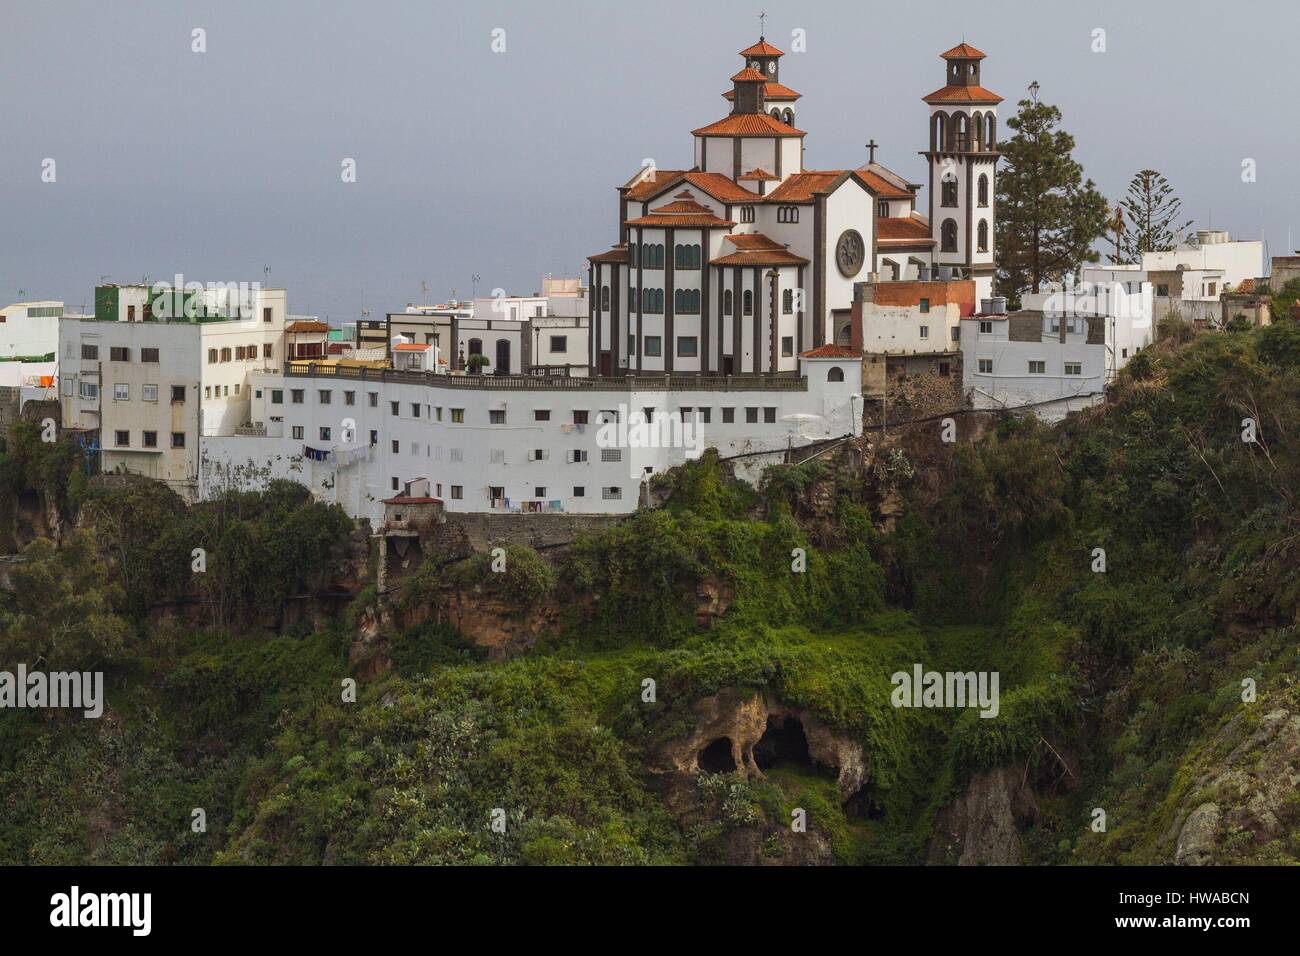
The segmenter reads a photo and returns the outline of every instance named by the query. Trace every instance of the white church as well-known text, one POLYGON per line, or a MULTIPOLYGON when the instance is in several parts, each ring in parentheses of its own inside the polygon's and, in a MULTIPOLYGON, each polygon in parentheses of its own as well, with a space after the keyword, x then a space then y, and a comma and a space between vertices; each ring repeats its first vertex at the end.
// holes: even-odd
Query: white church
POLYGON ((723 118, 693 131, 692 168, 677 171, 645 167, 619 190, 619 236, 615 247, 590 257, 591 319, 590 362, 598 376, 660 373, 705 375, 798 374, 800 353, 825 345, 847 345, 855 280, 972 279, 979 299, 992 296, 998 95, 980 85, 982 53, 965 42, 943 53, 946 84, 923 98, 930 107, 927 208, 918 210, 919 187, 873 160, 856 169, 808 170, 803 165, 804 132, 797 127, 798 93, 781 82, 782 51, 761 38, 741 53, 742 66, 723 95, 731 109, 723 118))

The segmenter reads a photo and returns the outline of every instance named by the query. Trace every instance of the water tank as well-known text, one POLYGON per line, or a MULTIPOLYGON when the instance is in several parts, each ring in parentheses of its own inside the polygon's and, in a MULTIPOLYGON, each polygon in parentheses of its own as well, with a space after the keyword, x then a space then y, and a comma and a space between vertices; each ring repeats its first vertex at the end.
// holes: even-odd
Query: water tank
POLYGON ((1007 297, 1003 296, 995 296, 990 300, 992 305, 991 314, 1006 314, 1007 310, 1007 297))
POLYGON ((989 298, 982 298, 980 301, 980 314, 994 314, 993 299, 989 298))

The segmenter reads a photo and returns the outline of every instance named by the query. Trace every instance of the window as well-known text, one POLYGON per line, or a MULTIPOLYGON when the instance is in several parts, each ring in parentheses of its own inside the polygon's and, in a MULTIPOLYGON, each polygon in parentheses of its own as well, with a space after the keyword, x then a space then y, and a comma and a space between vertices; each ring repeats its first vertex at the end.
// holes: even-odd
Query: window
POLYGON ((793 314, 794 296, 793 290, 787 289, 782 291, 782 308, 783 314, 793 314))
POLYGON ((776 423, 776 415, 777 409, 774 407, 765 407, 763 410, 763 419, 765 423, 776 423))
POLYGON ((880 218, 888 218, 890 214, 889 202, 885 201, 878 202, 877 215, 880 218))
POLYGON ((503 409, 497 409, 495 410, 489 410, 489 424, 506 424, 506 411, 503 409))
POLYGON ((728 289, 723 291, 723 298, 722 311, 724 315, 732 316, 733 310, 733 294, 732 290, 728 289))
POLYGON ((378 407, 379 401, 379 397, 377 392, 368 392, 368 403, 370 407, 378 407))
POLYGON ((123 383, 116 383, 114 386, 114 401, 129 401, 130 395, 130 391, 129 384, 123 383))
POLYGON ((989 205, 989 182, 987 174, 981 174, 978 180, 977 193, 977 201, 979 206, 986 207, 989 205))
POLYGON ((546 493, 547 491, 546 486, 534 486, 534 497, 540 499, 546 497, 546 493))
POLYGON ((83 343, 81 346, 81 358, 84 360, 98 360, 98 346, 96 345, 83 343))
POLYGON ((928 314, 930 310, 930 299, 924 297, 919 300, 919 311, 923 314, 928 314))
POLYGON ((273 347, 272 343, 263 343, 263 358, 273 358, 273 347))
POLYGON ((577 498, 581 498, 585 497, 585 486, 573 486, 572 493, 572 497, 577 498))
POLYGON ((580 410, 575 409, 572 413, 572 419, 574 424, 586 425, 589 421, 589 411, 584 409, 580 410))
POLYGON ((610 286, 602 286, 600 300, 600 307, 602 311, 610 311, 610 286))
POLYGON ((743 223, 751 223, 755 221, 755 213, 753 205, 746 205, 740 207, 739 211, 740 219, 739 221, 743 223))
POLYGON ((369 445, 373 447, 377 445, 378 441, 378 430, 369 430, 369 445))
POLYGON ((552 353, 562 353, 567 351, 567 336, 561 335, 551 335, 549 338, 549 348, 552 353))
POLYGON ((988 252, 989 248, 989 235, 988 224, 986 220, 981 220, 977 229, 977 251, 982 252, 988 252))
POLYGON ((549 450, 545 449, 528 449, 527 460, 531 462, 538 461, 545 461, 549 460, 549 450))
POLYGON ((171 388, 171 401, 174 403, 184 403, 186 398, 186 388, 182 385, 173 385, 171 388))
POLYGON ((231 353, 232 351, 230 347, 220 349, 220 362, 230 362, 232 357, 231 353))
POLYGON ((992 321, 979 321, 979 334, 992 334, 993 330, 993 325, 992 321))
POLYGON ((123 347, 110 347, 110 361, 115 362, 130 362, 131 358, 131 352, 129 348, 123 347))
POLYGON ((356 395, 355 391, 349 390, 344 390, 345 401, 345 405, 350 406, 354 406, 355 404, 356 395))
POLYGON ((303 404, 305 392, 303 389, 291 389, 291 402, 294 404, 303 404))
POLYGON ((650 289, 642 288, 642 312, 649 314, 662 314, 664 306, 664 291, 661 289, 650 289))
POLYGON ((1170 293, 1168 284, 1157 284, 1156 289, 1156 295, 1162 297, 1168 297, 1170 293))
POLYGON ((395 416, 400 415, 400 402, 396 401, 390 401, 390 413, 395 416))
POLYGON ((142 400, 148 402, 158 402, 158 384, 144 384, 142 387, 142 400))
POLYGON ((142 446, 148 448, 157 448, 157 431, 142 431, 142 446))
POLYGON ((449 461, 455 463, 463 462, 463 448, 451 448, 449 451, 449 461))
POLYGON ((326 426, 321 426, 318 433, 320 441, 331 441, 331 428, 326 426))
POLYGON ((677 357, 697 357, 698 353, 698 338, 694 336, 679 336, 677 339, 677 357))
POLYGON ((461 500, 463 497, 463 486, 459 485, 450 485, 450 497, 454 500, 461 500))
POLYGON ((318 397, 320 405, 329 405, 332 401, 332 394, 331 390, 318 390, 318 397))
POLYGON ((451 408, 450 411, 452 423, 464 423, 464 408, 451 408))
POLYGON ((945 207, 956 207, 958 204, 958 183, 956 179, 945 179, 941 185, 941 205, 945 207))
POLYGON ((782 357, 792 357, 794 346, 794 336, 784 336, 781 340, 781 353, 782 357))
POLYGON ((400 454, 400 441, 396 439, 391 439, 391 452, 394 454, 400 454))
POLYGON ((174 449, 183 449, 186 445, 186 437, 184 432, 171 432, 171 447, 174 449))
POLYGON ((588 450, 582 449, 574 449, 569 452, 568 461, 571 463, 587 463, 589 460, 589 454, 588 450))
POLYGON ((601 462, 622 462, 622 450, 618 448, 601 448, 601 462))
POLYGON ((703 424, 709 424, 711 421, 711 407, 701 407, 697 409, 698 421, 703 424))
POLYGON ((214 348, 210 348, 208 351, 208 356, 207 360, 209 364, 215 364, 218 360, 218 350, 214 348))
POLYGON ((418 418, 421 416, 421 407, 420 403, 416 402, 411 402, 411 413, 413 417, 418 418))
POLYGON ((662 351, 661 336, 650 336, 648 335, 644 337, 644 355, 648 357, 656 357, 661 355, 662 351))
POLYGON ((674 294, 674 309, 676 314, 699 314, 701 298, 699 290, 679 289, 674 294))
POLYGON ((302 440, 304 437, 304 427, 295 425, 291 427, 291 437, 295 440, 302 440))
POLYGON ((141 349, 140 360, 143 363, 159 363, 159 349, 155 347, 146 347, 141 349))
POLYGON ((390 479, 390 486, 393 491, 397 491, 400 490, 400 483, 398 477, 392 476, 390 479))
POLYGON ((602 498, 605 500, 620 500, 622 496, 621 493, 621 488, 616 486, 602 488, 602 498))
POLYGON ((941 251, 946 252, 957 252, 957 225, 954 219, 945 219, 941 228, 941 251))
POLYGON ((759 410, 758 407, 746 407, 745 414, 746 423, 758 423, 758 414, 759 410))
POLYGON ((272 320, 272 307, 264 307, 262 311, 262 319, 264 323, 270 323, 272 320))
POLYGON ((128 446, 129 444, 129 432, 125 430, 117 430, 115 433, 115 445, 119 447, 128 446))
POLYGON ((235 348, 235 356, 237 360, 243 360, 245 357, 245 349, 242 345, 235 348))
POLYGON ((1064 374, 1070 376, 1076 376, 1081 375, 1082 370, 1081 363, 1073 362, 1066 362, 1064 365, 1064 374))
POLYGON ((686 245, 678 244, 674 250, 674 264, 677 269, 692 270, 701 268, 701 247, 697 245, 686 245))
POLYGON ((97 383, 82 381, 79 384, 80 397, 84 399, 94 399, 98 398, 99 392, 97 383))
POLYGON ((993 361, 990 359, 978 359, 978 372, 982 374, 991 374, 993 370, 993 361))
POLYGON ((929 337, 929 327, 926 325, 920 325, 919 328, 919 338, 926 341, 929 337))
POLYGON ((828 372, 827 381, 830 382, 844 382, 844 372, 842 368, 838 367, 831 367, 828 372))
POLYGON ((1028 374, 1045 374, 1045 361, 1039 360, 1030 360, 1028 363, 1028 374))
POLYGON ((744 290, 742 298, 742 310, 744 315, 753 315, 753 294, 751 290, 744 290))
POLYGON ((722 407, 722 423, 734 423, 735 409, 734 407, 722 407))
POLYGON ((797 223, 799 220, 799 210, 798 206, 778 206, 777 222, 782 223, 797 223))

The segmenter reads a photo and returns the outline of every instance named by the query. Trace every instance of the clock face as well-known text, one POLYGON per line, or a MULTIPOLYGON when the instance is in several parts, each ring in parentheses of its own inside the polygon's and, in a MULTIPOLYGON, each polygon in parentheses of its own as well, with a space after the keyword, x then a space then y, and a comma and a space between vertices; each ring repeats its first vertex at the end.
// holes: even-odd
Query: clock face
POLYGON ((774 60, 768 64, 768 72, 774 74, 776 71, 776 64, 774 60))
POLYGON ((860 272, 865 258, 865 246, 861 235, 855 230, 850 229, 843 232, 838 240, 835 253, 835 260, 842 275, 846 278, 852 278, 860 272))
POLYGON ((749 65, 751 69, 760 70, 762 65, 756 59, 755 61, 751 61, 749 65))

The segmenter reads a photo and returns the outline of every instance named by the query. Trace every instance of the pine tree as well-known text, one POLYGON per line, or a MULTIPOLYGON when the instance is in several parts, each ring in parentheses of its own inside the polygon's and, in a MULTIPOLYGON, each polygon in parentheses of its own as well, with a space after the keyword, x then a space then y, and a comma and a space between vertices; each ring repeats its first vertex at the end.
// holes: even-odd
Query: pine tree
POLYGON ((1076 142, 1070 134, 1057 128, 1062 116, 1058 108, 1038 101, 1038 83, 1029 85, 1030 98, 1019 101, 1019 113, 1007 122, 1016 135, 999 143, 1006 165, 998 177, 997 216, 998 291, 1016 302, 1024 291, 1036 291, 1045 280, 1057 281, 1067 272, 1075 271, 1083 262, 1098 262, 1099 256, 1091 247, 1105 232, 1108 225, 1108 204, 1090 179, 1085 181, 1081 165, 1071 157, 1076 142))
POLYGON ((1127 196, 1119 203, 1130 225, 1125 229, 1122 241, 1122 253, 1126 262, 1139 263, 1144 252, 1170 250, 1192 224, 1191 220, 1176 226, 1172 224, 1179 218, 1181 202, 1173 193, 1172 188, 1163 175, 1154 170, 1145 169, 1135 174, 1128 187, 1127 196))

